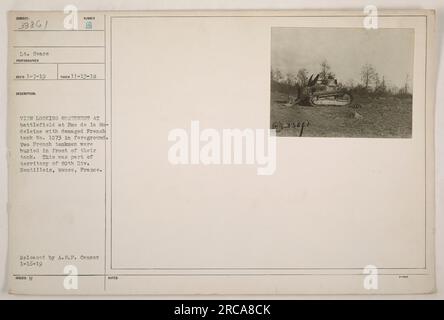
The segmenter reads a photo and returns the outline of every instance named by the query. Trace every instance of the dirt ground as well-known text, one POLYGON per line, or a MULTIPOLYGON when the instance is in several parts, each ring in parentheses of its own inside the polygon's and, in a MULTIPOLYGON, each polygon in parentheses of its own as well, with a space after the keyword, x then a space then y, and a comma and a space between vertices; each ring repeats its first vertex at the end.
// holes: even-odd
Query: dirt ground
POLYGON ((292 106, 287 106, 282 102, 288 99, 287 95, 273 92, 271 99, 271 119, 270 123, 271 127, 279 121, 283 127, 277 134, 277 136, 299 136, 303 126, 302 136, 307 137, 353 137, 404 138, 410 138, 412 129, 412 99, 408 97, 406 98, 390 97, 355 97, 351 105, 346 107, 330 106, 317 107, 296 105, 292 106))

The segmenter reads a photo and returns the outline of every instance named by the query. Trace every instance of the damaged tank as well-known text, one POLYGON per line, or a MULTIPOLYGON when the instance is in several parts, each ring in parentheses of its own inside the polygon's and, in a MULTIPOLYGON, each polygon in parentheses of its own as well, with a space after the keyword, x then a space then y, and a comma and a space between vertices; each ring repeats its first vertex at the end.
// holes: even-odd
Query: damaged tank
POLYGON ((307 91, 308 89, 308 98, 310 105, 315 106, 347 106, 351 104, 353 100, 352 95, 343 88, 338 85, 337 79, 329 75, 326 79, 319 80, 319 73, 313 80, 311 76, 308 82, 307 91))
POLYGON ((337 80, 333 77, 329 76, 325 79, 319 79, 320 75, 318 74, 313 79, 313 74, 309 79, 307 85, 299 90, 297 97, 289 96, 288 101, 284 104, 285 106, 304 105, 310 105, 315 107, 320 106, 349 106, 353 100, 352 94, 344 88, 338 84, 337 80))

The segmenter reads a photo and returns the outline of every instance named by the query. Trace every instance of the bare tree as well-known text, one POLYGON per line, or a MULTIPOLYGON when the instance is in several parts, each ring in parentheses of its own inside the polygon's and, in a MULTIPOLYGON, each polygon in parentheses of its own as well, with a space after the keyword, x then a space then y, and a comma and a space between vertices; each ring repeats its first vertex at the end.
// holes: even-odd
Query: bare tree
POLYGON ((281 71, 278 69, 272 69, 271 74, 272 80, 273 80, 280 83, 281 81, 282 83, 283 77, 281 71))
POLYGON ((381 82, 379 75, 377 72, 375 72, 374 77, 374 81, 375 89, 379 87, 381 82))
POLYGON ((320 67, 321 66, 320 78, 321 80, 325 80, 329 78, 327 77, 334 77, 334 75, 331 71, 331 68, 326 59, 321 63, 320 67))
POLYGON ((406 76, 404 88, 404 92, 406 95, 409 91, 409 87, 410 77, 408 73, 406 76))
POLYGON ((286 76, 286 83, 290 86, 294 86, 297 81, 295 77, 292 73, 287 73, 286 76))
POLYGON ((368 90, 368 89, 372 83, 376 81, 378 76, 377 75, 375 68, 370 64, 368 64, 368 63, 364 65, 361 70, 361 80, 363 85, 366 90, 368 90))
POLYGON ((304 68, 300 69, 299 68, 297 75, 296 74, 297 80, 298 82, 301 87, 305 87, 307 85, 308 81, 308 73, 306 69, 304 68))
POLYGON ((382 81, 380 85, 381 89, 382 88, 385 92, 387 87, 386 85, 385 76, 383 76, 382 81))
POLYGON ((379 81, 379 77, 375 89, 375 91, 380 94, 384 94, 387 93, 387 88, 386 84, 385 77, 383 76, 381 81, 379 81))

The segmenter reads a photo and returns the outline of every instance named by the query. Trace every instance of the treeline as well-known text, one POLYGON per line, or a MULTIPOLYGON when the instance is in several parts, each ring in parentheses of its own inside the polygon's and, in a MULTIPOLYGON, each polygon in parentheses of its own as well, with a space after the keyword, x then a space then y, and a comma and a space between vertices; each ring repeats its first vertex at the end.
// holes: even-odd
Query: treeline
MULTIPOLYGON (((360 75, 361 77, 360 82, 355 83, 352 79, 346 83, 338 82, 338 88, 345 88, 351 92, 361 96, 365 95, 370 96, 386 96, 411 97, 409 82, 410 82, 409 75, 406 75, 405 84, 402 88, 388 84, 384 75, 381 76, 376 70, 374 66, 370 64, 365 64, 361 69, 360 75)), ((278 69, 271 69, 271 91, 279 92, 290 95, 296 95, 307 86, 309 78, 308 72, 304 67, 295 74, 289 73, 284 74, 278 69)), ((320 64, 319 74, 319 78, 321 81, 326 80, 329 78, 335 78, 335 75, 332 71, 330 66, 326 60, 320 64)))

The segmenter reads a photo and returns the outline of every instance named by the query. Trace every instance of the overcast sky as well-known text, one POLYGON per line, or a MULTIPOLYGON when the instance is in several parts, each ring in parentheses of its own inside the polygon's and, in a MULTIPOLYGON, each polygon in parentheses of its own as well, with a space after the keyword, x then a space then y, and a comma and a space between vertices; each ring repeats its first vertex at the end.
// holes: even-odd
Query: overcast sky
POLYGON ((320 73, 320 63, 326 58, 331 67, 331 71, 337 76, 339 82, 347 83, 352 79, 356 85, 361 80, 360 73, 362 66, 367 63, 373 64, 382 79, 383 74, 387 83, 399 87, 404 87, 407 73, 412 80, 414 52, 414 29, 385 29, 367 30, 363 28, 333 28, 272 28, 272 68, 281 70, 284 75, 289 72, 296 74, 300 68, 306 68, 310 74, 320 73))

